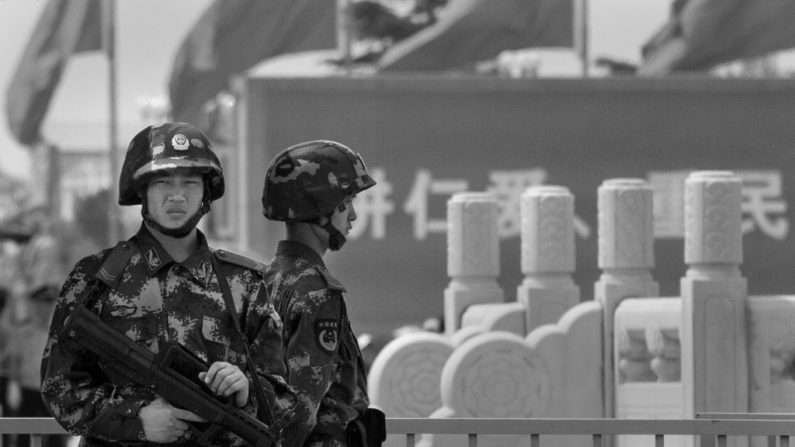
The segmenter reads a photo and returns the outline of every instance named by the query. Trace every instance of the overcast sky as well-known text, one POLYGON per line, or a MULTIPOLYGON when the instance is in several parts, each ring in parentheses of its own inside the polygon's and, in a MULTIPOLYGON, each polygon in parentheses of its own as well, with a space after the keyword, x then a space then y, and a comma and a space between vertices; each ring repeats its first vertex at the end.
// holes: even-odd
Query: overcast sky
MULTIPOLYGON (((210 0, 128 0, 117 2, 117 44, 118 58, 119 120, 128 127, 142 128, 146 125, 140 115, 140 103, 142 99, 166 95, 168 78, 172 65, 171 60, 186 33, 210 3, 210 0)), ((638 62, 641 46, 667 18, 670 0, 589 0, 589 15, 590 47, 592 57, 607 56, 632 62, 638 62)), ((24 180, 30 176, 30 162, 27 151, 17 143, 8 132, 5 111, 5 91, 46 0, 0 0, 0 51, 3 61, 0 65, 0 159, 0 171, 24 180)), ((88 54, 72 57, 45 119, 45 126, 66 126, 107 121, 107 65, 103 57, 96 54, 88 54)), ((132 135, 119 135, 121 142, 126 143, 132 135)))

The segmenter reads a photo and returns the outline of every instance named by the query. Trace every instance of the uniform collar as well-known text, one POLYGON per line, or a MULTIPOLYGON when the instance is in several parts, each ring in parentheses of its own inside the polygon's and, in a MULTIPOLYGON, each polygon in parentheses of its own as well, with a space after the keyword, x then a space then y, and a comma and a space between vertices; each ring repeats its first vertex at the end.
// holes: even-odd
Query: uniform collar
MULTIPOLYGON (((146 266, 149 276, 154 276, 163 268, 175 262, 171 256, 155 238, 146 227, 143 223, 138 232, 134 237, 141 255, 143 263, 146 266)), ((209 282, 212 277, 212 266, 210 258, 212 253, 207 243, 206 237, 201 231, 197 229, 197 235, 198 249, 180 264, 184 267, 199 281, 205 284, 209 282)))
POLYGON ((324 262, 321 256, 314 250, 306 244, 296 241, 283 240, 279 242, 277 249, 277 254, 280 255, 290 257, 300 257, 305 259, 311 263, 319 265, 325 268, 324 262))
POLYGON ((278 243, 277 252, 277 256, 296 257, 303 258, 311 264, 316 266, 330 288, 338 289, 344 292, 346 291, 343 285, 328 271, 322 258, 317 252, 307 245, 297 241, 293 241, 283 240, 278 243))

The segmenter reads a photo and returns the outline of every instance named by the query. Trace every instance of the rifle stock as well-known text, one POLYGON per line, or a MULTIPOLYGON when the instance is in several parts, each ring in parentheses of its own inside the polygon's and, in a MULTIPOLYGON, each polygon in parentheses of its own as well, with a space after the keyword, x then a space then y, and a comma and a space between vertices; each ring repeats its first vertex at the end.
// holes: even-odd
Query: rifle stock
POLYGON ((156 393, 175 406, 193 412, 206 420, 210 427, 202 431, 195 425, 191 428, 199 434, 198 442, 206 446, 211 436, 222 428, 234 433, 257 447, 271 447, 274 442, 274 435, 267 425, 235 406, 232 400, 214 394, 198 377, 198 373, 207 370, 207 365, 185 348, 177 343, 169 344, 157 354, 136 343, 101 320, 98 315, 81 306, 70 315, 64 326, 62 337, 77 343, 81 347, 92 352, 102 359, 104 364, 135 383, 154 387, 156 393))

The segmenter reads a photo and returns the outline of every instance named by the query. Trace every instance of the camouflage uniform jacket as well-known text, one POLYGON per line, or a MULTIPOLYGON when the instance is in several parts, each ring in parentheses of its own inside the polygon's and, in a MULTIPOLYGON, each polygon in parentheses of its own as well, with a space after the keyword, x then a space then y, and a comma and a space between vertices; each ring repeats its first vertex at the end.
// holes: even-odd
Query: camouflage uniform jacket
POLYGON ((344 445, 344 431, 348 423, 362 413, 369 405, 363 359, 355 336, 350 326, 343 296, 345 289, 327 270, 320 256, 306 245, 291 241, 280 241, 275 257, 268 266, 265 280, 271 287, 274 303, 284 323, 284 335, 289 383, 298 395, 295 420, 285 431, 284 446, 322 445, 327 446, 344 445))
MULTIPOLYGON (((227 361, 235 364, 250 377, 241 340, 234 328, 231 313, 225 303, 210 257, 214 256, 203 235, 199 232, 199 249, 182 262, 175 262, 144 226, 127 242, 133 249, 115 287, 104 287, 87 305, 106 322, 155 354, 165 341, 177 341, 209 364, 215 361, 227 361)), ((114 377, 109 377, 95 357, 58 338, 62 325, 90 284, 112 249, 81 259, 69 274, 60 291, 41 364, 42 396, 54 417, 69 432, 83 436, 84 445, 117 445, 145 440, 142 422, 137 416, 140 408, 155 398, 152 389, 114 377)), ((295 398, 284 379, 285 368, 281 335, 282 325, 262 281, 263 265, 227 252, 221 252, 218 256, 221 265, 229 285, 241 325, 248 340, 260 380, 275 412, 274 421, 289 417, 295 398)), ((241 439, 229 433, 222 433, 212 444, 226 446, 244 443, 241 439)), ((256 415, 256 394, 250 381, 250 399, 244 410, 256 415)))

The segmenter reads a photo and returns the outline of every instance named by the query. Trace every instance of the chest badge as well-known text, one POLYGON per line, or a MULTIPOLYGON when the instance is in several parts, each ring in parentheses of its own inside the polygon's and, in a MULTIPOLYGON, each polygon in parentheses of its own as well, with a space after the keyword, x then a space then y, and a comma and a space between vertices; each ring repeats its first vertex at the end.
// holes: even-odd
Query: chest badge
POLYGON ((320 349, 329 354, 336 352, 339 342, 339 324, 337 320, 324 319, 315 321, 315 335, 317 344, 320 349))

